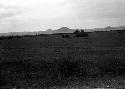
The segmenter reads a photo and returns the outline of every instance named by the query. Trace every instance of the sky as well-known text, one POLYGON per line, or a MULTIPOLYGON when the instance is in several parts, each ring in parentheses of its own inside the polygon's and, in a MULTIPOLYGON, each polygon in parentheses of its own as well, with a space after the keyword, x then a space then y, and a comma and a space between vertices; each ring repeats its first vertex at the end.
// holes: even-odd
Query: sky
POLYGON ((54 30, 63 27, 68 27, 73 29, 78 28, 86 29, 89 28, 97 28, 109 26, 125 26, 125 0, 0 0, 0 33, 12 32, 16 32, 35 31, 41 31, 49 29, 53 29, 54 30))

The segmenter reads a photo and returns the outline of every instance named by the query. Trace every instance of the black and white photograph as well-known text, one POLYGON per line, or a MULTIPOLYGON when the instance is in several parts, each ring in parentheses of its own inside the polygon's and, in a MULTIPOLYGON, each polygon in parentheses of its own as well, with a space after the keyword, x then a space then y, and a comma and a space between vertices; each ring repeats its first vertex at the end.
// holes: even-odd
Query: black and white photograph
POLYGON ((0 53, 1 83, 1 89, 125 89, 125 0, 0 0, 0 53))

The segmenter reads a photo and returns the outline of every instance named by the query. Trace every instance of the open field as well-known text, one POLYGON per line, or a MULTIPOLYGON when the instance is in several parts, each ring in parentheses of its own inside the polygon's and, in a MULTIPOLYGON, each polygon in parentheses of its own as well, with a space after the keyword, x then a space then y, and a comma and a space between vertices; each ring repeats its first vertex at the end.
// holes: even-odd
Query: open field
POLYGON ((104 32, 92 32, 88 33, 88 37, 74 37, 74 34, 69 34, 69 38, 62 38, 61 34, 46 35, 27 37, 15 38, 17 37, 10 39, 4 39, 0 40, 0 60, 1 66, 1 84, 2 84, 1 88, 5 88, 9 89, 6 87, 15 88, 13 87, 20 88, 26 88, 30 87, 32 89, 50 87, 59 87, 57 88, 65 87, 65 89, 71 89, 72 87, 76 87, 80 89, 80 87, 83 87, 83 89, 88 89, 91 87, 95 88, 98 87, 112 87, 110 88, 124 87, 125 83, 125 31, 120 32, 120 33, 116 31, 106 31, 104 32))

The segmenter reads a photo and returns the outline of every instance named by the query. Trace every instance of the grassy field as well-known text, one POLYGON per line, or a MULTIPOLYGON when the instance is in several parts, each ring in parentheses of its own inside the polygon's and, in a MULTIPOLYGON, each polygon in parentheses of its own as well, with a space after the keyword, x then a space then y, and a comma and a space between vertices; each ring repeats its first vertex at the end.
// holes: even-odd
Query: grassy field
POLYGON ((64 87, 65 89, 78 88, 88 89, 91 87, 95 88, 98 87, 110 87, 114 88, 119 87, 124 87, 125 83, 125 31, 118 33, 120 32, 114 31, 108 31, 110 32, 104 31, 106 32, 92 32, 88 33, 88 37, 74 37, 74 34, 69 34, 69 38, 62 38, 61 34, 45 35, 28 37, 24 37, 8 39, 1 39, 0 42, 0 49, 1 77, 1 88, 26 88, 37 89, 35 88, 41 89, 46 87, 50 88, 55 87, 63 89, 64 87))

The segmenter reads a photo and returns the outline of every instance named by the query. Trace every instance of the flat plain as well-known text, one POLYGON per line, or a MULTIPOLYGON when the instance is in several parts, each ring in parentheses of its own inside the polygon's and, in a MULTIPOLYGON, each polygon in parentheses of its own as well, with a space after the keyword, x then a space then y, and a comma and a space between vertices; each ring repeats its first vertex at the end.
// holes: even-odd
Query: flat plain
POLYGON ((10 39, 5 38, 0 40, 0 46, 1 80, 1 88, 5 89, 14 88, 23 88, 36 89, 53 88, 62 89, 61 87, 65 88, 66 89, 84 89, 104 87, 111 88, 120 88, 120 87, 124 88, 125 82, 125 32, 124 30, 120 32, 116 31, 108 31, 92 32, 88 32, 88 37, 75 37, 74 34, 69 34, 68 33, 69 37, 62 37, 62 34, 56 34, 42 35, 30 36, 14 37, 10 39))

